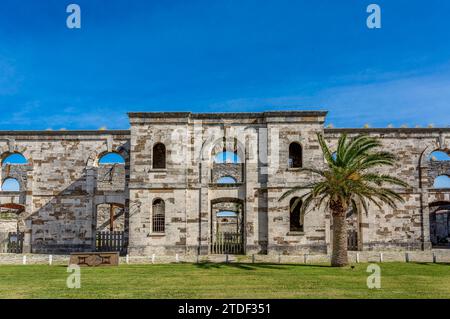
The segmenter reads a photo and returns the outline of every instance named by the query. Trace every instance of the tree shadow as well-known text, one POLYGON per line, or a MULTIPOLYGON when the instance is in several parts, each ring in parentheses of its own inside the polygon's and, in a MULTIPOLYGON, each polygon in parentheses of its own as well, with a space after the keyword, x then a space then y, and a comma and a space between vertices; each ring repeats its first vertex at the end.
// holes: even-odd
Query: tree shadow
POLYGON ((197 267, 203 269, 220 269, 233 268, 245 270, 270 269, 286 269, 286 267, 295 268, 299 267, 316 268, 332 268, 331 265, 319 264, 296 264, 282 263, 278 264, 270 263, 222 263, 204 262, 193 264, 197 267))
POLYGON ((435 262, 437 263, 429 262, 409 262, 404 264, 414 264, 419 265, 432 266, 436 266, 436 265, 449 267, 450 266, 450 262, 435 262))

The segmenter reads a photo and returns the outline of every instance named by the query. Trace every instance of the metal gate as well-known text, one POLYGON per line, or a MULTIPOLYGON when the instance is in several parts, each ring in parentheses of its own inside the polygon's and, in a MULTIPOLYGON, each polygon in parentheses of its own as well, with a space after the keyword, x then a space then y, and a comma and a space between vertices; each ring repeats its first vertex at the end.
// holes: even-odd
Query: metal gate
POLYGON ((357 251, 358 249, 358 235, 357 231, 353 230, 349 230, 347 234, 347 249, 351 251, 357 251))
POLYGON ((24 232, 10 232, 8 234, 7 249, 7 253, 14 253, 18 254, 22 253, 23 249, 24 232))
POLYGON ((126 254, 126 246, 125 231, 105 231, 103 232, 96 232, 96 251, 101 252, 118 252, 122 255, 126 254))
POLYGON ((244 254, 242 235, 243 234, 226 232, 216 233, 215 239, 211 245, 211 254, 244 254))

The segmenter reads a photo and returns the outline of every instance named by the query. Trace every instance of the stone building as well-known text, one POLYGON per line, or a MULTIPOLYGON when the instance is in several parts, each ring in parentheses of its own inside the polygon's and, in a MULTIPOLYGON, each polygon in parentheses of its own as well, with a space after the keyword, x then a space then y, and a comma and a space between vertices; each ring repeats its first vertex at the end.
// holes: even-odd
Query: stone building
POLYGON ((296 196, 280 201, 280 196, 292 186, 307 183, 315 177, 298 169, 302 167, 321 167, 325 165, 316 134, 322 133, 333 148, 343 131, 350 135, 367 134, 381 139, 383 148, 397 154, 398 161, 395 167, 387 168, 386 172, 407 181, 411 188, 398 190, 406 200, 396 210, 369 206, 369 213, 348 213, 349 248, 355 250, 428 250, 434 247, 450 247, 450 189, 438 185, 435 180, 450 177, 450 161, 444 159, 450 152, 450 128, 390 128, 336 129, 324 128, 326 111, 288 111, 283 112, 198 114, 190 113, 129 113, 131 130, 67 131, 0 131, 1 177, 3 184, 14 182, 17 188, 12 190, 4 186, 0 194, 0 252, 67 253, 76 251, 117 250, 133 255, 168 254, 278 254, 329 253, 331 246, 331 219, 326 207, 312 208, 303 216, 297 206, 291 210, 296 196), (20 154, 24 159, 23 163, 7 161, 11 156, 20 154), (119 161, 103 160, 109 156, 120 157, 119 161), (437 152, 445 157, 434 157, 437 152))

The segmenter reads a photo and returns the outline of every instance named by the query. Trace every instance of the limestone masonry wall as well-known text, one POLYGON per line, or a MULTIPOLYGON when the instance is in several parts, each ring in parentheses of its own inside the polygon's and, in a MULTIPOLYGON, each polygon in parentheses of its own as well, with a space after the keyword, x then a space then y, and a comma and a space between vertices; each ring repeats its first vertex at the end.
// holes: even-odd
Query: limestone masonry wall
POLYGON ((19 179, 21 183, 20 195, 12 198, 3 192, 0 196, 2 204, 16 204, 24 206, 24 211, 20 213, 18 229, 25 234, 24 251, 36 253, 47 252, 66 252, 94 249, 94 241, 96 205, 113 199, 124 204, 128 196, 126 190, 126 179, 128 164, 111 172, 112 177, 107 176, 109 170, 105 167, 98 168, 98 159, 103 152, 114 151, 123 153, 128 162, 129 131, 105 132, 99 131, 87 132, 65 131, 63 132, 0 132, 0 152, 3 160, 8 154, 20 153, 28 160, 28 164, 2 166, 2 178, 21 175, 19 179))
POLYGON ((28 160, 27 164, 3 164, 0 171, 1 180, 14 177, 20 185, 20 191, 0 191, 0 253, 7 250, 8 233, 15 232, 23 233, 23 253, 65 254, 76 251, 94 251, 99 248, 95 237, 100 233, 122 232, 125 251, 132 256, 151 255, 186 255, 209 254, 215 249, 225 254, 228 249, 241 249, 239 253, 279 255, 328 254, 331 248, 331 219, 326 207, 311 209, 305 214, 301 230, 292 230, 290 208, 292 197, 280 201, 280 196, 292 186, 306 184, 316 177, 294 166, 289 151, 292 142, 301 146, 301 166, 322 168, 325 164, 316 135, 322 133, 334 149, 341 133, 350 135, 367 134, 381 139, 384 149, 399 156, 396 165, 383 171, 409 182, 409 189, 398 189, 406 201, 395 209, 369 205, 369 213, 361 212, 349 217, 349 231, 355 239, 355 250, 429 250, 436 240, 435 227, 439 228, 440 239, 445 247, 443 222, 450 219, 438 217, 439 225, 435 226, 435 212, 445 213, 450 204, 450 189, 435 189, 433 182, 440 175, 450 175, 450 162, 430 160, 430 154, 437 149, 449 153, 450 128, 404 129, 324 129, 325 111, 293 111, 286 112, 193 114, 189 113, 129 113, 131 128, 125 131, 0 131, 0 152, 2 161, 10 154, 20 153, 28 160), (232 248, 220 247, 221 230, 234 228, 223 224, 230 221, 226 214, 236 214, 239 225, 232 248), (215 156, 224 151, 236 153, 240 160, 236 163, 216 163, 215 156), (107 153, 116 153, 122 156, 124 163, 101 163, 100 158, 107 153), (225 176, 233 177, 237 183, 219 184, 218 180, 225 176), (154 146, 159 143, 165 144, 163 154, 154 152, 154 146), (165 163, 164 167, 152 167, 154 163, 165 163))

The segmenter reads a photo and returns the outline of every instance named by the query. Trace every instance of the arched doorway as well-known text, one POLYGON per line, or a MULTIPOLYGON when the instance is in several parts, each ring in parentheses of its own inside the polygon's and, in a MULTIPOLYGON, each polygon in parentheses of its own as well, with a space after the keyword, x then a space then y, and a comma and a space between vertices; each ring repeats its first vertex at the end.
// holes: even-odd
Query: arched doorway
POLYGON ((6 204, 0 204, 0 253, 22 253, 23 247, 24 233, 19 231, 19 214, 24 211, 24 206, 17 204, 11 203, 6 204))
POLYGON ((438 202, 430 204, 430 239, 433 248, 450 248, 450 202, 438 202))
POLYGON ((125 206, 120 203, 101 203, 96 206, 95 235, 95 247, 96 251, 118 251, 122 255, 126 254, 127 244, 127 220, 125 214, 125 206))
POLYGON ((213 254, 244 254, 245 251, 244 246, 244 226, 243 205, 241 201, 237 199, 221 199, 212 202, 211 219, 211 243, 210 252, 213 254))

